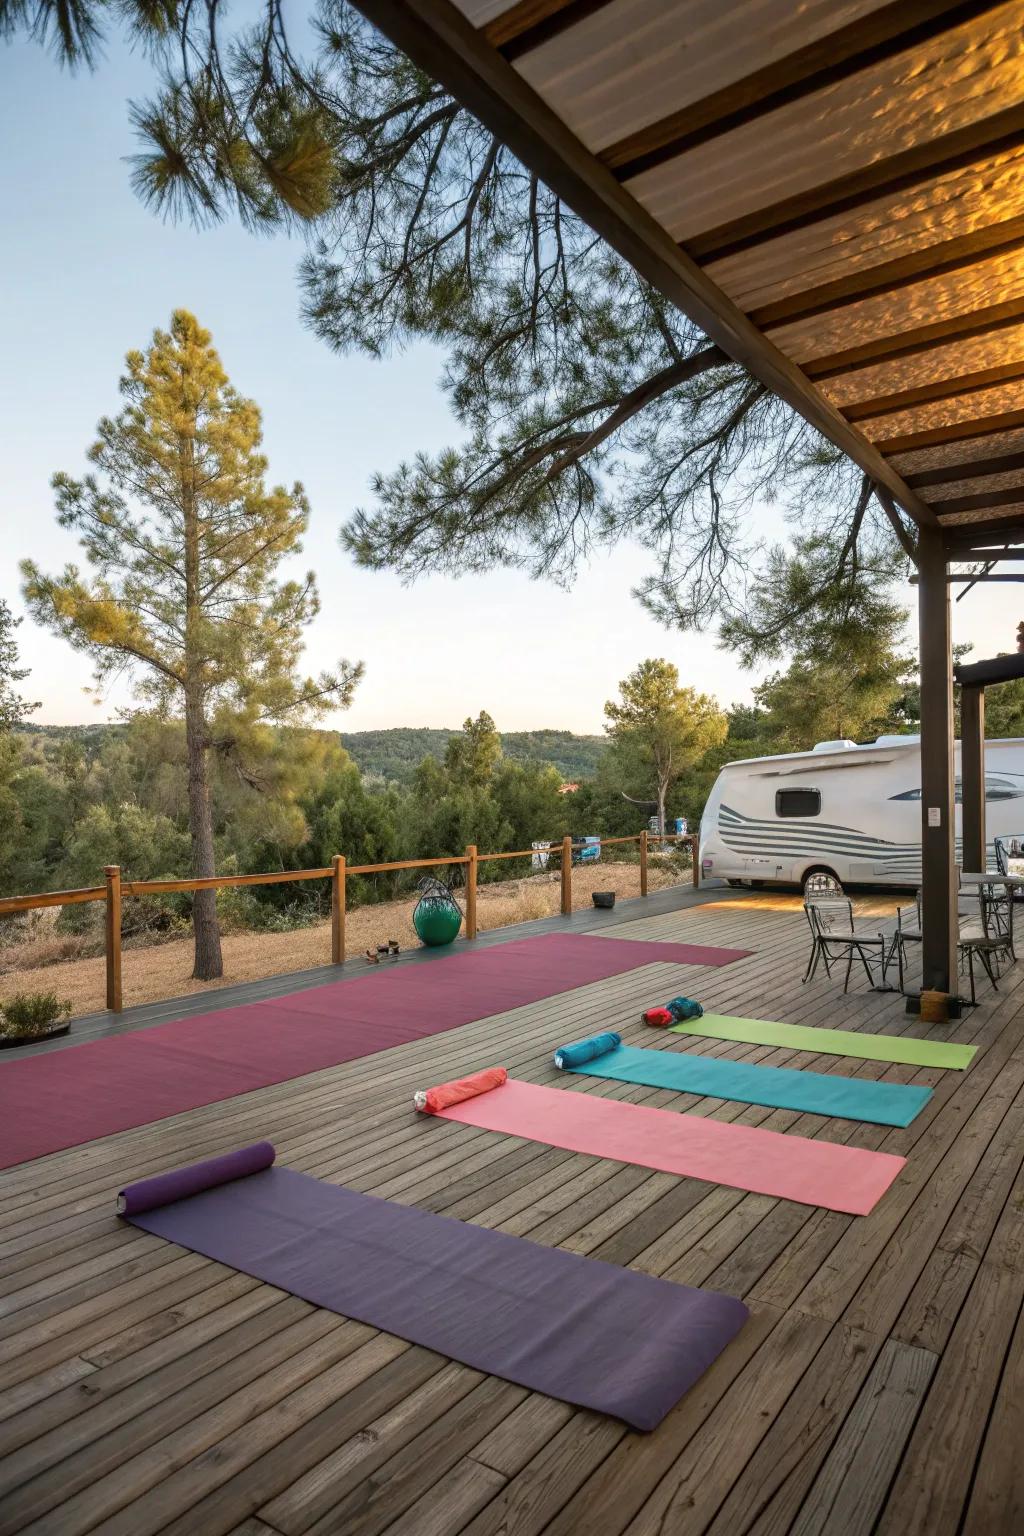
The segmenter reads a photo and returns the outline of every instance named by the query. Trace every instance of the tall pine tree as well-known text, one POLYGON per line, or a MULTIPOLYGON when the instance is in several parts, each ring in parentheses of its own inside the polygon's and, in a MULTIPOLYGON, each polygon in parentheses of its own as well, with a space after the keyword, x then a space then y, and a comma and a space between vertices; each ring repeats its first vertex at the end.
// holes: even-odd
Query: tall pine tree
MULTIPOLYGON (((102 419, 89 456, 96 470, 80 481, 59 473, 53 480, 60 524, 78 533, 91 570, 84 574, 71 564, 59 576, 45 576, 31 560, 23 563, 24 595, 35 618, 93 657, 98 686, 128 670, 143 706, 184 717, 187 747, 189 823, 193 874, 201 879, 216 873, 208 759, 211 752, 233 757, 244 777, 246 736, 259 721, 303 721, 348 703, 362 670, 343 661, 335 671, 304 680, 297 671, 304 630, 320 607, 313 572, 300 581, 279 579, 279 564, 299 551, 310 513, 302 485, 266 487, 260 409, 233 389, 207 333, 187 311, 176 311, 169 332, 156 331, 148 351, 129 353, 120 389, 126 403, 118 416, 102 419)), ((217 978, 223 972, 215 890, 202 890, 194 896, 195 978, 217 978)))
POLYGON ((612 741, 607 770, 628 784, 652 788, 657 800, 659 830, 663 835, 666 829, 666 801, 673 784, 710 749, 724 741, 729 724, 714 698, 680 685, 677 667, 663 659, 646 659, 620 682, 620 698, 605 702, 606 730, 612 741))

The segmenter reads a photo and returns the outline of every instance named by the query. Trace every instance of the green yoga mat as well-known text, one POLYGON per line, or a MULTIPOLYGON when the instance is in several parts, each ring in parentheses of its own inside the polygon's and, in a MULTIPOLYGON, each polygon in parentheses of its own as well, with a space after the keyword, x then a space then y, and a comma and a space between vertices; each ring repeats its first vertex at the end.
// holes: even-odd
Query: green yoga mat
POLYGON ((835 1055, 928 1067, 962 1070, 968 1066, 977 1050, 976 1046, 865 1033, 711 1014, 705 1014, 700 1018, 684 1021, 670 1027, 673 1032, 733 1041, 774 1046, 835 1055))

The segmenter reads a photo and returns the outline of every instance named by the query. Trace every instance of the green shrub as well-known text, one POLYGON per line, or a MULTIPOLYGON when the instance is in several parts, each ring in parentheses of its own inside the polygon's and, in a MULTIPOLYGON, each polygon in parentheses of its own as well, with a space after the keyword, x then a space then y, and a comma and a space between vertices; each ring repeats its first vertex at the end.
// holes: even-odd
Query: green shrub
POLYGON ((29 1036, 46 1032, 48 1026, 62 1023, 70 1017, 72 1006, 69 1001, 60 999, 55 991, 16 994, 3 1005, 0 1033, 9 1037, 29 1036))

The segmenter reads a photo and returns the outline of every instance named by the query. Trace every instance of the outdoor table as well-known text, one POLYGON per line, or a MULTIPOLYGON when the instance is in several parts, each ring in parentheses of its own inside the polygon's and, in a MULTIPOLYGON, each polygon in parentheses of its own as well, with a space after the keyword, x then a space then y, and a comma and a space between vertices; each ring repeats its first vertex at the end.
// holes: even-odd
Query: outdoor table
POLYGON ((1024 885, 1024 875, 1002 874, 998 872, 962 872, 960 876, 961 887, 968 885, 1001 885, 1011 890, 1024 885))

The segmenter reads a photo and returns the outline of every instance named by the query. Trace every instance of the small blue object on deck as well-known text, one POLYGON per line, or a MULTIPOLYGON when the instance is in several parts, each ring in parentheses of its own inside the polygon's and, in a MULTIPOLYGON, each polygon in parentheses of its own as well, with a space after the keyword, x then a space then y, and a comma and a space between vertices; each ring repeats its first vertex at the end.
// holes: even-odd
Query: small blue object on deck
POLYGON ((621 1047, 621 1036, 615 1032, 605 1032, 559 1048, 554 1055, 554 1064, 560 1070, 571 1070, 621 1047))
POLYGON ((562 1047, 555 1055, 556 1064, 569 1071, 698 1095, 886 1125, 904 1127, 912 1121, 932 1095, 932 1088, 843 1077, 838 1075, 769 1067, 675 1051, 641 1049, 622 1045, 565 1061, 567 1055, 608 1037, 599 1036, 574 1046, 562 1047))
POLYGON ((699 1002, 682 996, 677 996, 664 1005, 678 1022, 703 1016, 703 1007, 699 1002))

